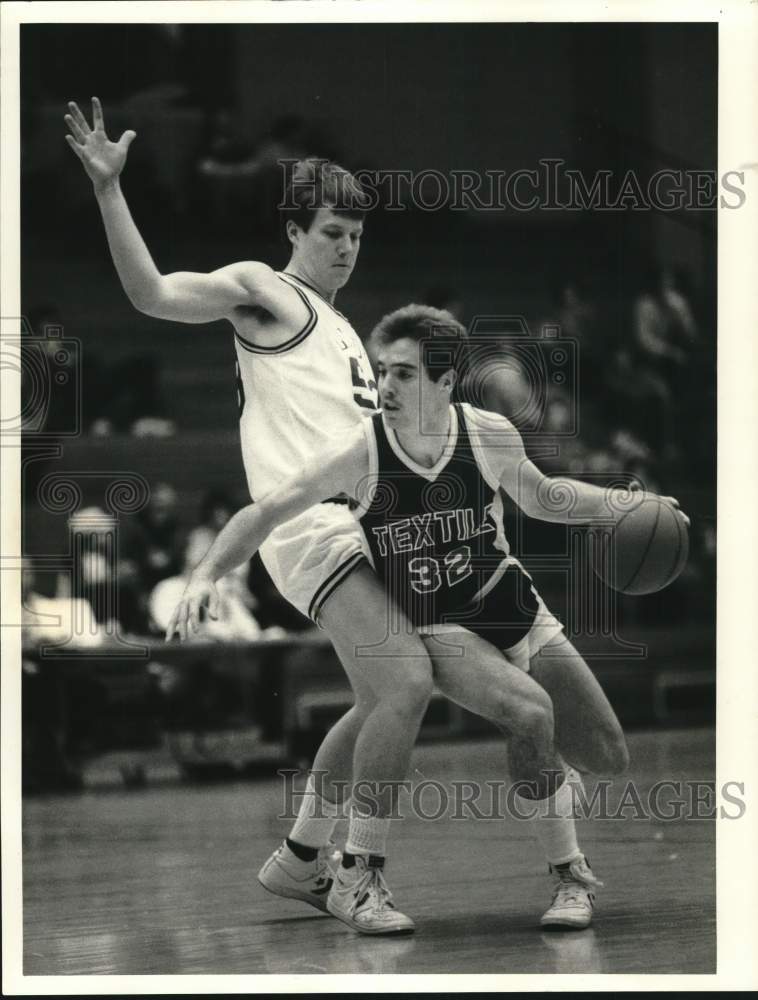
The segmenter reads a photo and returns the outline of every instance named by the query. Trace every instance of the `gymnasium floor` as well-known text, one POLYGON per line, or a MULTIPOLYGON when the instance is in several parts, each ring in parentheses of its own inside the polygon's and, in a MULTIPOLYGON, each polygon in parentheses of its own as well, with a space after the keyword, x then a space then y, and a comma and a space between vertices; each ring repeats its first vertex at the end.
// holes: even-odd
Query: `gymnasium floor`
MULTIPOLYGON (((511 819, 427 821, 417 818, 396 824, 390 843, 388 878, 399 907, 415 918, 418 929, 414 937, 379 940, 357 936, 341 923, 304 905, 270 896, 257 884, 255 872, 289 827, 276 818, 282 796, 279 779, 206 786, 170 785, 135 790, 90 791, 80 795, 29 799, 24 805, 24 974, 494 973, 713 973, 716 960, 715 889, 715 822, 695 819, 671 821, 631 819, 579 822, 580 842, 606 887, 599 893, 595 926, 580 932, 541 932, 536 923, 550 899, 551 881, 527 825, 511 819)), ((630 734, 631 777, 642 797, 656 780, 714 780, 714 733, 710 729, 630 734)), ((490 742, 419 746, 414 755, 414 780, 501 779, 501 745, 490 742)), ((616 784, 610 802, 617 806, 626 778, 616 784)), ((430 797, 423 805, 431 813, 437 802, 430 797)))

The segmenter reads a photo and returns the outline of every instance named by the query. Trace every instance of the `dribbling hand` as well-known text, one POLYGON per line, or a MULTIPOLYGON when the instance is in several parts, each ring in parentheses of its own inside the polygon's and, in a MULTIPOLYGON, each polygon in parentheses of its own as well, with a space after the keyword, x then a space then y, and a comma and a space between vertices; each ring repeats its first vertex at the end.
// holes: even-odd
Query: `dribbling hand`
MULTIPOLYGON (((675 497, 667 496, 661 496, 660 499, 668 503, 676 511, 678 516, 682 519, 686 526, 689 528, 691 524, 690 518, 681 510, 679 502, 675 497)), ((638 492, 643 491, 643 486, 637 479, 633 479, 629 485, 630 492, 638 492)))
POLYGON ((164 641, 170 642, 175 633, 182 642, 190 637, 190 632, 197 633, 200 623, 202 609, 206 609, 208 617, 214 620, 218 619, 220 598, 216 586, 211 580, 191 578, 185 590, 181 600, 174 611, 167 628, 164 641))
POLYGON ((666 496, 660 498, 666 502, 672 507, 673 507, 677 514, 689 529, 691 523, 690 519, 681 509, 678 500, 673 497, 666 496))
POLYGON ((92 106, 93 128, 91 129, 84 115, 74 101, 68 103, 70 113, 63 117, 70 131, 65 138, 82 163, 96 190, 101 190, 107 187, 117 179, 124 167, 129 147, 136 135, 132 130, 125 131, 117 142, 110 141, 105 132, 102 108, 98 98, 92 97, 92 106))

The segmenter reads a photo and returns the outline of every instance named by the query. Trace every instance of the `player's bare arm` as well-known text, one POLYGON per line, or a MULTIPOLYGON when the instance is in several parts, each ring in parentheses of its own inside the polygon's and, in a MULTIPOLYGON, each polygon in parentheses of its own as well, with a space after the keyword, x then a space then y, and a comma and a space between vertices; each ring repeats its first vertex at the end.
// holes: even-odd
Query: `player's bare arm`
MULTIPOLYGON (((578 523, 619 517, 647 498, 655 496, 632 485, 627 489, 616 490, 591 484, 572 478, 545 474, 528 458, 521 437, 509 424, 500 444, 487 444, 492 467, 500 470, 500 485, 527 516, 556 523, 578 523), (636 495, 630 504, 629 491, 636 495)), ((675 497, 661 497, 676 509, 686 525, 690 524, 689 518, 680 509, 675 497)))
POLYGON ((184 272, 163 275, 157 267, 134 221, 120 186, 120 177, 125 167, 129 148, 137 133, 127 129, 115 143, 107 136, 101 102, 95 96, 92 100, 92 128, 76 103, 70 102, 65 120, 70 132, 65 139, 82 164, 91 181, 101 213, 112 258, 125 292, 136 309, 152 317, 186 323, 204 323, 226 318, 236 324, 240 311, 251 306, 263 309, 275 322, 256 331, 262 342, 278 342, 287 330, 300 328, 307 318, 306 309, 293 290, 278 278, 271 268, 260 262, 235 263, 208 274, 184 272))
POLYGON ((359 426, 350 430, 347 440, 316 457, 299 473, 286 481, 258 502, 248 505, 236 513, 224 527, 192 574, 181 601, 175 610, 166 632, 166 642, 176 633, 183 642, 187 637, 189 628, 195 633, 199 626, 201 610, 206 607, 211 618, 216 618, 218 603, 216 581, 252 557, 271 532, 278 526, 298 516, 318 503, 341 494, 357 499, 368 479, 369 469, 368 446, 363 428, 359 426))

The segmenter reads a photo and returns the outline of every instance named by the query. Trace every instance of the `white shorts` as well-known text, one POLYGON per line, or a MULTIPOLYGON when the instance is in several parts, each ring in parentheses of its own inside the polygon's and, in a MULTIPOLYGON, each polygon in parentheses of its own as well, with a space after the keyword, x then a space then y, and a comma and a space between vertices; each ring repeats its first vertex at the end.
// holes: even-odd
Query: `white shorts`
POLYGON ((274 530, 260 547, 260 556, 278 591, 302 613, 317 623, 319 611, 326 600, 356 567, 369 559, 364 533, 345 503, 321 503, 274 530))

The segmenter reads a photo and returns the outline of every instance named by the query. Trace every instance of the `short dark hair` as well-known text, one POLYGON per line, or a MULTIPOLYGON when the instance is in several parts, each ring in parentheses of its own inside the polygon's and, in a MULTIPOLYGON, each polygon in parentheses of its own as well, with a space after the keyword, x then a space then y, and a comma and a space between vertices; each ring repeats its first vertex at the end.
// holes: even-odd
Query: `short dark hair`
POLYGON ((362 220, 370 206, 369 199, 360 184, 351 173, 341 166, 328 160, 309 158, 295 163, 289 176, 281 209, 282 230, 285 237, 287 222, 292 219, 303 231, 308 231, 319 208, 328 208, 337 213, 341 213, 352 219, 362 220))
POLYGON ((464 368, 467 336, 465 328, 450 312, 423 305, 410 304, 383 317, 371 333, 370 338, 372 342, 385 345, 408 337, 421 345, 421 361, 431 380, 437 382, 444 373, 452 369, 458 374, 464 368))

